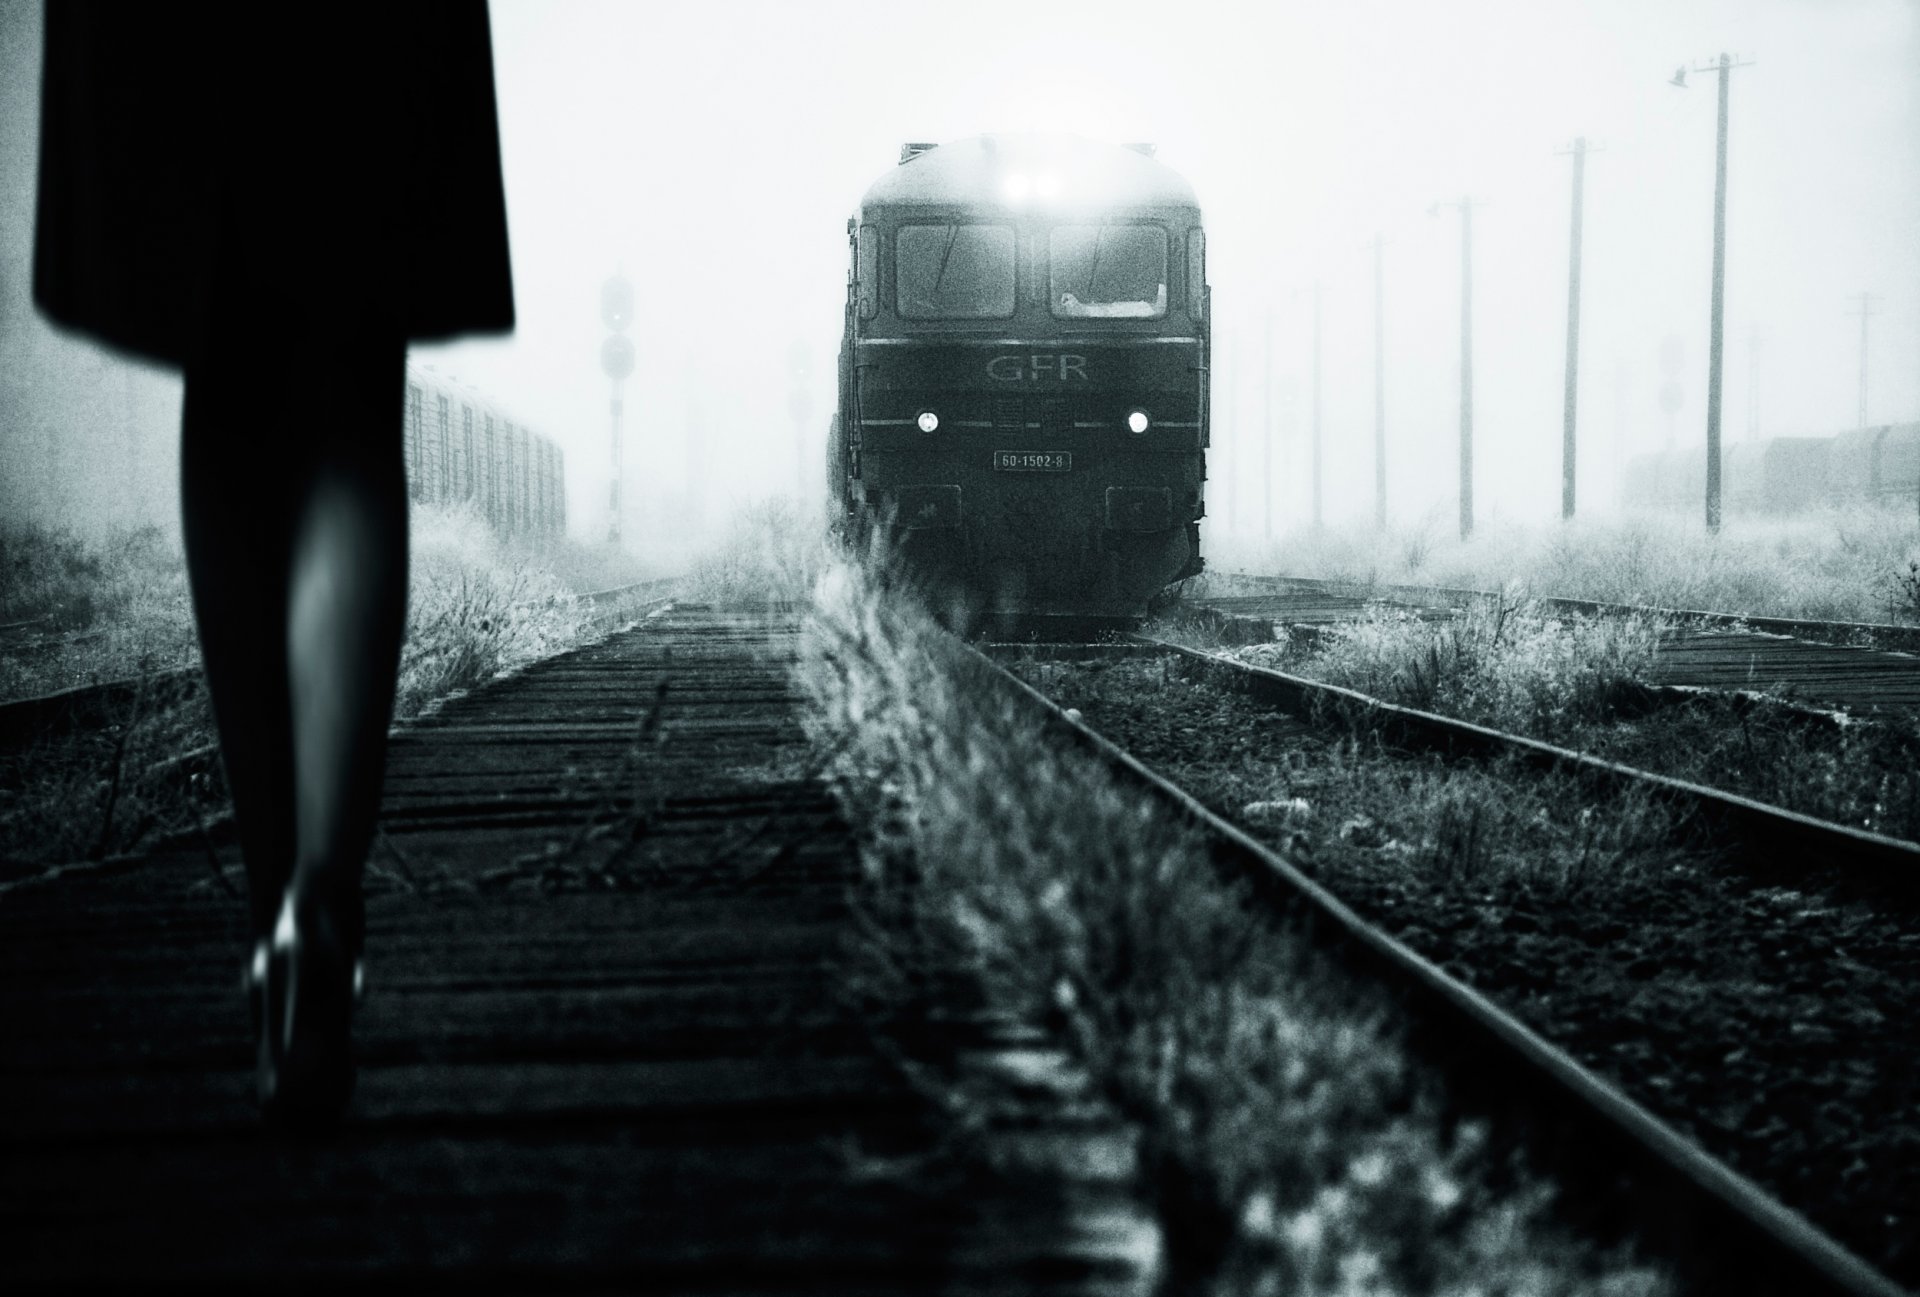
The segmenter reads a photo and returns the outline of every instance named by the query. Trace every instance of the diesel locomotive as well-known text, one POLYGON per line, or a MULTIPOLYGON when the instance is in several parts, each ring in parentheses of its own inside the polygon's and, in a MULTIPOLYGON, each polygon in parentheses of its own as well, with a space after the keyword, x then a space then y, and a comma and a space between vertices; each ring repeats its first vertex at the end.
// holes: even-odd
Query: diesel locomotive
POLYGON ((410 500, 439 503, 471 502, 494 530, 506 535, 553 538, 565 530, 564 458, 561 449, 549 439, 515 423, 486 398, 447 377, 408 360, 403 410, 404 448, 410 500))
POLYGON ((855 536, 888 525, 907 565, 943 595, 981 613, 1135 619, 1168 584, 1199 573, 1208 423, 1209 340, 1205 232, 1191 185, 1146 147, 1061 138, 982 136, 939 145, 907 144, 896 167, 869 188, 848 223, 850 266, 839 367, 839 399, 828 439, 829 508, 838 526, 855 536))

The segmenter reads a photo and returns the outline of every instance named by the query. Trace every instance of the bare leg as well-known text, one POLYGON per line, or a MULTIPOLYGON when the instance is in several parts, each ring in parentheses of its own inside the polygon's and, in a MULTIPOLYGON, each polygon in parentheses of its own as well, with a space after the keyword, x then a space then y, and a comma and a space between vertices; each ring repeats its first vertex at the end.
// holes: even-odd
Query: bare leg
POLYGON ((260 1098, 269 1120, 301 1126, 330 1123, 344 1108, 353 1083, 350 1038, 353 960, 362 940, 361 875, 377 814, 407 596, 407 501, 400 432, 405 343, 333 320, 269 348, 256 333, 217 334, 207 359, 189 370, 183 425, 183 495, 189 567, 204 660, 248 871, 260 1098))
POLYGON ((189 373, 183 423, 184 533, 203 655, 248 874, 253 932, 266 933, 290 881, 303 896, 356 888, 377 813, 407 595, 406 490, 399 429, 404 343, 318 343, 305 355, 326 385, 288 383, 286 368, 242 350, 215 356, 189 373))
POLYGON ((400 439, 404 346, 396 339, 385 347, 341 356, 328 390, 331 406, 314 432, 311 471, 293 503, 289 602, 283 634, 291 698, 295 800, 294 890, 304 896, 338 896, 358 944, 358 881, 370 845, 379 804, 408 592, 406 480, 400 439))
POLYGON ((263 428, 261 413, 270 394, 244 359, 216 356, 188 371, 183 412, 182 473, 183 533, 203 659, 249 883, 251 931, 259 936, 269 929, 292 869, 295 842, 292 720, 286 657, 287 571, 290 539, 284 493, 294 458, 287 453, 288 430, 263 428))

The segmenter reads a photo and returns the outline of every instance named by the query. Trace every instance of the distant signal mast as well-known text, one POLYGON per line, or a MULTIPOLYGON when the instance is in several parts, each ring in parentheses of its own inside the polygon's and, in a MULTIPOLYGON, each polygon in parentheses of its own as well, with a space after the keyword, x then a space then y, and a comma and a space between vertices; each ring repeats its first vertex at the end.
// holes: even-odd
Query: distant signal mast
POLYGON ((610 407, 611 429, 608 543, 617 546, 621 539, 621 481, 623 473, 622 383, 633 371, 635 364, 635 347, 625 332, 632 321, 634 312, 634 291, 630 281, 618 272, 602 284, 601 309, 603 322, 610 331, 601 348, 601 366, 611 381, 610 407))
POLYGON ((1869 407, 1868 398, 1868 320, 1878 312, 1879 295, 1866 292, 1854 295, 1853 299, 1857 304, 1852 314, 1857 315, 1860 321, 1859 368, 1858 389, 1857 426, 1863 428, 1868 426, 1869 407))

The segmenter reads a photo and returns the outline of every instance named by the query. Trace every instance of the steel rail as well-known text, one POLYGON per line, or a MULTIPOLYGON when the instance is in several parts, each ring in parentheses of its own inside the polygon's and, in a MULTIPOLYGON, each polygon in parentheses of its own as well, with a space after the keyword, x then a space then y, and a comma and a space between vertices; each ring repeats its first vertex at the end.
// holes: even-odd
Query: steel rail
POLYGON ((1606 785, 1644 787, 1697 813, 1707 824, 1756 854, 1774 858, 1801 850, 1826 861, 1872 869, 1882 880, 1904 888, 1920 888, 1920 844, 1825 820, 1737 794, 1631 766, 1493 728, 1389 702, 1367 694, 1137 634, 1129 640, 1180 659, 1212 682, 1277 706, 1295 716, 1317 723, 1335 715, 1349 725, 1373 728, 1399 746, 1481 758, 1512 755, 1534 769, 1567 771, 1606 785))
POLYGON ((201 676, 198 664, 188 667, 171 668, 123 679, 76 686, 54 693, 0 703, 0 749, 23 747, 40 737, 109 720, 113 711, 136 700, 144 691, 175 686, 192 687, 201 676))
MULTIPOLYGON (((1559 611, 1592 615, 1642 614, 1691 623, 1732 627, 1796 638, 1850 642, 1866 638, 1881 646, 1896 645, 1903 651, 1920 652, 1920 626, 1891 623, 1828 621, 1622 603, 1555 596, 1528 596, 1528 602, 1559 611)), ((1223 572, 1221 578, 1279 590, 1298 588, 1326 593, 1379 592, 1395 599, 1412 599, 1429 596, 1458 600, 1494 600, 1502 597, 1501 592, 1461 587, 1425 586, 1333 579, 1223 572)))
POLYGON ((1277 853, 1210 809, 977 649, 972 650, 1011 692, 1121 776, 1141 787, 1205 834, 1230 866, 1306 906, 1316 923, 1359 953, 1363 962, 1413 994, 1421 1008, 1445 1021, 1423 1024, 1431 1050, 1447 1055, 1450 1080, 1497 1111, 1516 1101, 1554 1125, 1597 1126, 1616 1138, 1579 1145, 1586 1174, 1595 1175, 1596 1163, 1614 1164, 1642 1177, 1636 1186, 1649 1196, 1631 1215, 1640 1232, 1672 1251, 1683 1267, 1700 1267, 1704 1243, 1716 1261, 1711 1287, 1729 1292, 1794 1294, 1830 1293, 1898 1297, 1907 1291, 1693 1142, 1488 999, 1373 925, 1277 853), (1496 1060, 1518 1066, 1519 1074, 1508 1073, 1496 1060), (1535 1078, 1535 1089, 1517 1082, 1519 1076, 1535 1078))

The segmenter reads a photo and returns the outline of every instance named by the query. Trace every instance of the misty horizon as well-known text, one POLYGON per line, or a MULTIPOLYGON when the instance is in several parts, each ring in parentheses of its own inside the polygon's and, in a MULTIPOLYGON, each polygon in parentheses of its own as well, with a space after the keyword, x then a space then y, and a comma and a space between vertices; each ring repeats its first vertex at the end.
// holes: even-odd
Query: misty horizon
MULTIPOLYGON (((1261 427, 1271 426, 1275 524, 1306 518, 1314 282, 1319 286, 1327 517, 1336 523, 1371 517, 1373 477, 1373 247, 1382 238, 1389 499, 1396 522, 1452 512, 1458 422, 1459 214, 1443 205, 1473 198, 1476 495, 1483 518, 1542 519, 1558 515, 1571 142, 1587 138, 1580 390, 1582 512, 1609 511, 1618 468, 1634 454, 1704 444, 1715 75, 1669 80, 1726 52, 1753 62, 1731 74, 1723 437, 1824 436, 1855 426, 1860 363, 1857 294, 1877 295, 1869 335, 1869 423, 1920 419, 1920 12, 1897 0, 1839 6, 1777 2, 1696 6, 1483 4, 1455 12, 1380 3, 1338 10, 1199 4, 1174 23, 1148 6, 719 5, 686 12, 644 5, 493 4, 493 36, 519 323, 513 336, 413 348, 413 359, 475 387, 566 451, 570 534, 604 535, 609 453, 599 285, 618 270, 637 285, 637 368, 625 391, 625 488, 638 547, 767 495, 821 496, 846 270, 846 217, 907 140, 947 141, 988 132, 1063 132, 1116 141, 1146 140, 1194 185, 1207 219, 1215 309, 1214 446, 1208 528, 1257 529, 1261 427), (1231 474, 1237 517, 1223 517, 1231 474)), ((175 519, 179 379, 52 330, 30 307, 30 273, 40 54, 39 6, 12 2, 0 11, 5 110, 0 139, 6 233, 0 244, 0 506, 10 516, 78 526, 175 519)), ((290 355, 290 391, 324 392, 290 355)))

